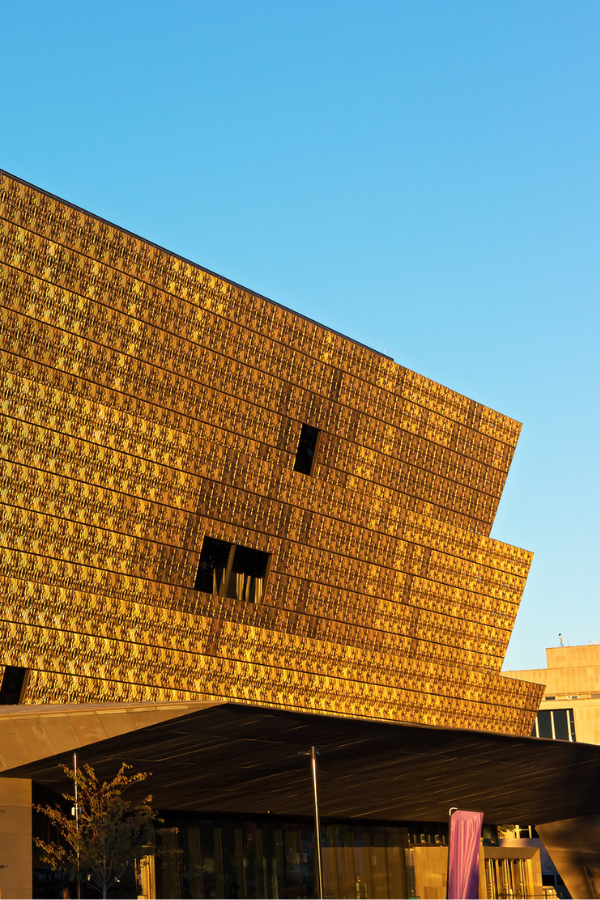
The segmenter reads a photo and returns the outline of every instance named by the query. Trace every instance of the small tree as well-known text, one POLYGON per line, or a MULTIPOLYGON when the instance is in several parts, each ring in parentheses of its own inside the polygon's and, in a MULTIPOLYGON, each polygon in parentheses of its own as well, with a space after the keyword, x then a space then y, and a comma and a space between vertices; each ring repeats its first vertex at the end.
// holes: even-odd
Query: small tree
MULTIPOLYGON (((35 843, 42 852, 41 861, 55 870, 66 871, 71 881, 83 877, 106 898, 109 888, 120 881, 127 868, 135 865, 135 861, 145 854, 143 849, 153 842, 153 823, 157 815, 150 805, 152 797, 148 796, 136 806, 121 795, 131 785, 146 780, 148 773, 127 774, 128 765, 124 763, 112 781, 100 783, 92 767, 87 765, 75 772, 66 766, 61 766, 67 775, 77 784, 78 802, 78 817, 66 815, 59 807, 36 806, 37 810, 45 814, 59 832, 62 841, 47 843, 36 837, 35 843)), ((75 805, 75 796, 65 793, 63 797, 75 805)))

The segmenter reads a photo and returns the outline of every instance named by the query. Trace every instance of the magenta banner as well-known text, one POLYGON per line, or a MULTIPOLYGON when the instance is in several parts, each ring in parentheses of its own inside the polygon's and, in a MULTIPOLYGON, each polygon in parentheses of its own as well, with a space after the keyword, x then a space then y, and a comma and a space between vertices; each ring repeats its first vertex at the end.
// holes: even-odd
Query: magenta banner
POLYGON ((455 810, 450 818, 448 882, 447 897, 451 900, 479 900, 479 868, 480 838, 484 813, 464 810, 455 810))

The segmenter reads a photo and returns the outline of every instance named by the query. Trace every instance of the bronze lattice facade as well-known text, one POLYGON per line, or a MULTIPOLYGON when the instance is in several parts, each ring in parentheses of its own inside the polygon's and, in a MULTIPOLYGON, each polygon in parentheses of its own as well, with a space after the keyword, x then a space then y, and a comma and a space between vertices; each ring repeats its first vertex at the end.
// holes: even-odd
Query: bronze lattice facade
POLYGON ((519 433, 520 424, 402 367, 392 360, 12 177, 0 173, 2 362, 0 666, 10 675, 27 672, 21 699, 28 703, 215 698, 342 715, 529 734, 543 688, 499 675, 532 555, 488 537, 519 433))

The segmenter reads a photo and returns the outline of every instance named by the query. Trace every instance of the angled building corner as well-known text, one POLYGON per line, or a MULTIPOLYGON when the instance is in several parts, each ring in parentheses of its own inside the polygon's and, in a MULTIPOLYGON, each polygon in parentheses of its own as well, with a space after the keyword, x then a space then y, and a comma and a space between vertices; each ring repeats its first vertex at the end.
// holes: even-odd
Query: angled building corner
POLYGON ((488 537, 520 430, 520 424, 396 364, 391 359, 3 173, 0 177, 2 432, 2 597, 0 608, 1 703, 40 704, 159 701, 235 701, 293 711, 530 735, 543 687, 499 674, 531 561, 531 554, 488 537))

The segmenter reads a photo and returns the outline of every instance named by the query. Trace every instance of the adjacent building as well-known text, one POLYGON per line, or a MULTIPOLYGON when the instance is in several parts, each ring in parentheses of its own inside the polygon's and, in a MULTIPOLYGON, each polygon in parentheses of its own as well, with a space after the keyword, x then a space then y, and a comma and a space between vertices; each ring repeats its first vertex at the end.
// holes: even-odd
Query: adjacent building
POLYGON ((505 672, 509 676, 543 684, 545 688, 533 732, 538 737, 600 744, 600 642, 585 645, 552 647, 546 650, 547 668, 505 672))

